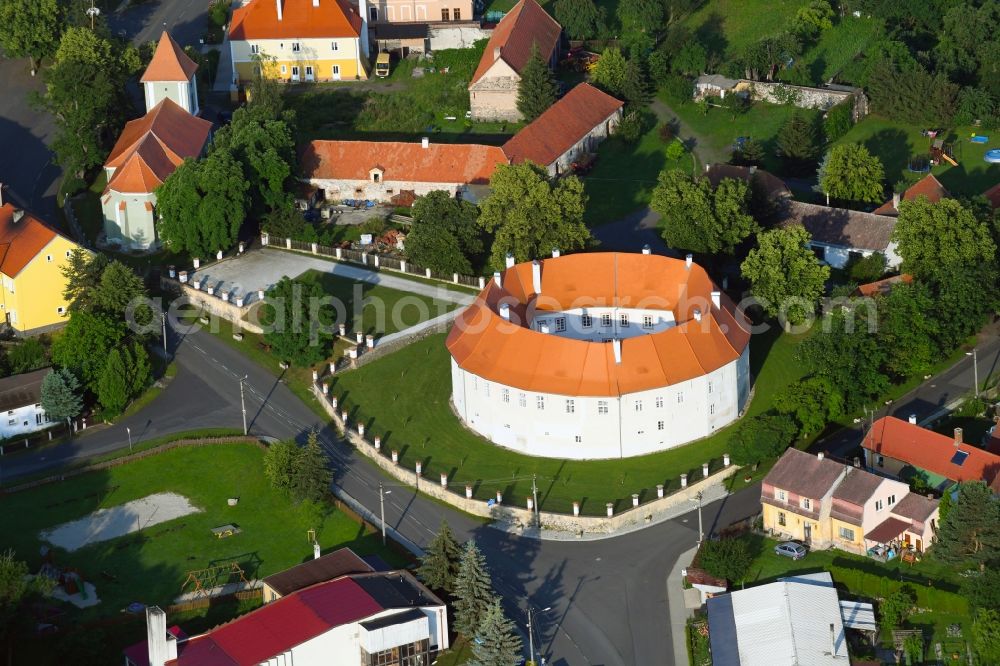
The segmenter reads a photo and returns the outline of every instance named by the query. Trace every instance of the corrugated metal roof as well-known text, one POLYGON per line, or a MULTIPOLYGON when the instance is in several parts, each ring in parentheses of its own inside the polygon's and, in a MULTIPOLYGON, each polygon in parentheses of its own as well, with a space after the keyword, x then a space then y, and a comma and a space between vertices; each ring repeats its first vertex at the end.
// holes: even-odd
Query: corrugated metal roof
POLYGON ((840 604, 842 621, 845 626, 849 628, 864 631, 876 631, 877 629, 874 612, 872 604, 854 601, 841 600, 840 604))

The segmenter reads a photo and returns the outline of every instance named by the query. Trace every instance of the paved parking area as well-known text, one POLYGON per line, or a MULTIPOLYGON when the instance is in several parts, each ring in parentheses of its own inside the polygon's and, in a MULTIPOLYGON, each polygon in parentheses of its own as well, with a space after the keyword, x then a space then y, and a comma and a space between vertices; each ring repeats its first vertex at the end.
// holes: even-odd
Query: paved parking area
POLYGON ((235 296, 251 294, 261 289, 266 290, 275 284, 284 276, 294 278, 309 270, 317 270, 355 281, 376 284, 401 291, 419 294, 440 300, 461 304, 472 303, 473 296, 449 290, 444 287, 411 280, 393 273, 372 271, 357 266, 274 249, 255 249, 238 258, 227 259, 200 269, 194 272, 190 279, 200 279, 215 287, 216 294, 226 289, 235 296))

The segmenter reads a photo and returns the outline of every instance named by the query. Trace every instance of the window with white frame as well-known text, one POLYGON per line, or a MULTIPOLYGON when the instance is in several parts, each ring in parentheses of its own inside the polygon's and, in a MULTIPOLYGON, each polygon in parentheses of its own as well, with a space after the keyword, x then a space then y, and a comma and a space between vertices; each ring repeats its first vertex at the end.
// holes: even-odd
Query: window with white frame
POLYGON ((545 398, 541 394, 536 397, 536 408, 539 410, 544 410, 545 398))
POLYGON ((335 41, 331 43, 331 50, 334 51, 338 51, 339 49, 339 43, 335 41))
POLYGON ((292 42, 292 52, 296 53, 301 51, 300 50, 300 43, 296 42, 292 42))
POLYGON ((518 399, 519 407, 523 408, 526 407, 526 394, 522 392, 523 393, 519 393, 518 399))
POLYGON ((774 493, 777 500, 782 501, 786 501, 787 495, 785 491, 781 489, 775 489, 774 493))
POLYGON ((677 395, 677 403, 679 404, 683 403, 684 399, 683 396, 683 392, 678 392, 677 395))
POLYGON ((843 526, 839 526, 839 537, 844 540, 851 541, 853 542, 855 539, 855 533, 853 529, 843 526))
POLYGON ((665 422, 661 420, 657 422, 657 430, 662 432, 665 428, 665 422))
POLYGON ((635 400, 634 404, 634 408, 636 412, 641 412, 643 408, 643 404, 641 400, 635 400))
POLYGON ((578 443, 582 443, 582 436, 580 435, 576 435, 575 438, 575 442, 578 443))
POLYGON ((709 407, 710 416, 715 414, 715 405, 713 404, 712 403, 709 407))
POLYGON ((286 65, 282 65, 281 64, 280 69, 281 74, 285 74, 287 73, 287 69, 286 65))
POLYGON ((566 317, 557 317, 555 320, 555 328, 556 332, 564 332, 566 329, 566 317))
POLYGON ((260 49, 259 45, 255 44, 251 44, 251 54, 258 54, 260 53, 260 49))
POLYGON ((490 397, 490 385, 488 382, 484 382, 484 394, 486 398, 490 397))
POLYGON ((566 413, 570 414, 575 413, 575 401, 572 399, 567 399, 565 402, 565 409, 566 413))
POLYGON ((335 77, 340 75, 340 66, 338 65, 333 65, 332 68, 332 73, 335 77))
POLYGON ((612 317, 610 313, 606 313, 601 315, 602 327, 610 327, 612 324, 612 317))
POLYGON ((662 408, 664 403, 663 398, 662 396, 656 396, 655 399, 655 407, 658 408, 662 408))
POLYGON ((884 507, 884 504, 882 500, 876 500, 875 504, 875 508, 877 512, 882 511, 884 507))
POLYGON ((887 502, 888 506, 891 506, 895 504, 896 500, 896 498, 894 494, 889 496, 888 495, 887 502))
POLYGON ((653 323, 653 317, 650 315, 643 315, 643 321, 642 325, 644 329, 652 329, 654 324, 653 323))
POLYGON ((591 315, 583 314, 581 317, 581 323, 583 328, 591 328, 593 323, 591 315))
POLYGON ((811 510, 811 499, 807 498, 801 498, 800 503, 801 508, 802 508, 806 510, 811 510))
POLYGON ((503 388, 501 393, 502 401, 505 404, 510 402, 510 393, 509 389, 505 388, 503 388))
POLYGON ((52 259, 52 255, 47 255, 46 257, 46 261, 48 262, 52 262, 53 258, 52 259))
POLYGON ((708 392, 710 395, 713 391, 713 383, 710 379, 708 382, 708 392))
POLYGON ((625 327, 629 327, 629 317, 628 313, 620 313, 620 326, 624 328, 625 327))
POLYGON ((786 516, 784 512, 779 512, 777 517, 778 523, 778 525, 783 527, 786 526, 786 516))
POLYGON ((62 315, 65 313, 65 308, 64 306, 60 306, 58 307, 57 308, 57 314, 62 315))
POLYGON ((609 410, 608 401, 600 400, 598 403, 598 414, 608 414, 609 410))

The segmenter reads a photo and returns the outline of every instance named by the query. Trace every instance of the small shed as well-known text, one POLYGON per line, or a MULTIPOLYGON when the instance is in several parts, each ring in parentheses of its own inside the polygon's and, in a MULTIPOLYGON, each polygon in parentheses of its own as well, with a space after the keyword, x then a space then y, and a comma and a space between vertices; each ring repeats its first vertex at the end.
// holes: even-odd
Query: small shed
POLYGON ((709 96, 725 98, 726 94, 735 91, 740 80, 730 78, 717 74, 702 75, 695 79, 694 86, 694 99, 700 99, 709 96))

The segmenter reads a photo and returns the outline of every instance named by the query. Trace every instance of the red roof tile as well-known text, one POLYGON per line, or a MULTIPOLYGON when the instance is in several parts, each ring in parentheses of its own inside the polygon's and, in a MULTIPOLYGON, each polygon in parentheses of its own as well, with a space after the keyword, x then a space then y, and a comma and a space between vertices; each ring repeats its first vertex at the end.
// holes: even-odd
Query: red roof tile
MULTIPOLYGON (((913 200, 920 196, 926 197, 931 203, 935 203, 944 198, 951 197, 948 191, 933 174, 929 174, 903 192, 901 199, 905 201, 913 200)), ((883 215, 899 215, 892 199, 885 203, 874 211, 874 214, 883 215)))
POLYGON ((863 536, 867 540, 882 544, 889 543, 898 537, 909 528, 911 527, 911 523, 902 519, 890 516, 866 534, 863 536))
POLYGON ((520 0, 503 18, 493 32, 481 58, 480 62, 470 82, 470 87, 480 80, 495 62, 496 49, 500 49, 498 56, 519 74, 531 56, 533 44, 537 44, 540 57, 548 63, 557 46, 562 28, 550 15, 545 12, 535 0, 520 0))
POLYGON ((257 39, 359 37, 362 21, 354 4, 341 3, 337 0, 320 0, 318 6, 314 6, 312 0, 279 0, 282 4, 282 19, 278 21, 276 0, 251 0, 249 3, 233 11, 229 34, 231 40, 253 40, 257 39))
POLYGON ((11 202, 0 206, 0 272, 9 277, 16 277, 25 266, 29 263, 58 235, 56 231, 29 213, 17 209, 11 202), (16 221, 14 220, 16 212, 22 216, 16 221))
POLYGON ((581 83, 555 103, 535 120, 520 131, 503 146, 503 150, 514 165, 529 160, 544 167, 554 162, 622 107, 622 102, 586 83, 581 83))
POLYGON ((842 464, 827 458, 821 459, 816 455, 789 447, 765 477, 763 483, 810 499, 822 499, 841 478, 847 468, 842 464))
POLYGON ((983 195, 991 204, 993 208, 1000 208, 1000 182, 998 184, 990 188, 983 193, 983 195))
POLYGON ((884 295, 889 293, 896 284, 911 284, 913 281, 913 276, 909 274, 902 274, 873 282, 860 285, 856 288, 855 295, 869 297, 877 295, 884 295))
POLYGON ((360 141, 333 141, 315 140, 306 145, 301 158, 302 172, 308 179, 369 180, 369 171, 377 167, 383 171, 382 181, 409 181, 439 183, 488 183, 497 165, 508 163, 507 159, 500 147, 471 144, 448 144, 432 143, 425 149, 420 143, 360 141))
POLYGON ((984 481, 996 492, 1000 492, 1000 456, 965 443, 956 446, 953 437, 946 436, 894 417, 884 417, 875 422, 863 441, 863 447, 887 458, 895 459, 953 481, 984 481), (953 462, 956 452, 963 452, 968 455, 960 465, 953 462))
POLYGON ((197 64, 189 57, 167 31, 164 30, 153 56, 140 81, 145 82, 172 81, 184 82, 189 81, 198 68, 197 64))

